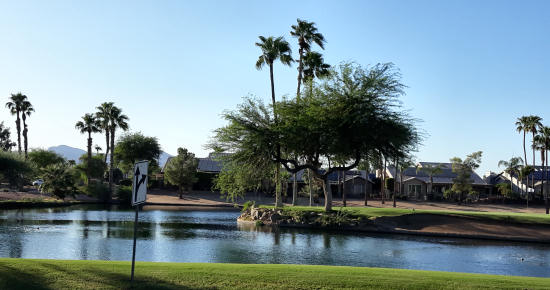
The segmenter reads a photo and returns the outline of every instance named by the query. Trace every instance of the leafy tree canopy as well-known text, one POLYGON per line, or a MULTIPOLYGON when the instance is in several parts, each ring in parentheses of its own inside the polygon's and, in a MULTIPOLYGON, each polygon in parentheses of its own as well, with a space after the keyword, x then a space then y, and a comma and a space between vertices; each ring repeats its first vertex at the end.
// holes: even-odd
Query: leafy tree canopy
POLYGON ((30 163, 32 164, 34 168, 39 169, 44 168, 50 165, 61 164, 66 162, 65 158, 61 156, 54 152, 43 149, 33 149, 28 155, 30 163))
POLYGON ((143 160, 147 160, 150 161, 149 167, 158 167, 158 160, 161 150, 157 137, 148 137, 139 132, 134 133, 123 134, 119 139, 115 147, 114 156, 115 163, 119 164, 121 168, 125 173, 132 169, 135 162, 143 160))
POLYGON ((76 168, 84 173, 88 173, 90 178, 99 178, 99 179, 103 178, 104 174, 107 169, 107 165, 104 161, 103 154, 97 155, 92 156, 92 157, 88 163, 88 154, 83 154, 79 159, 81 162, 76 168))
POLYGON ((196 173, 198 162, 194 154, 190 152, 184 148, 178 148, 178 155, 174 157, 169 160, 164 173, 166 179, 169 183, 178 187, 180 198, 182 198, 182 194, 186 189, 191 187, 198 179, 196 173))
POLYGON ((22 187, 29 178, 29 176, 32 172, 32 169, 27 162, 24 161, 23 157, 15 153, 10 152, 6 152, 0 151, 0 182, 7 182, 13 186, 22 187))
POLYGON ((10 136, 10 131, 8 127, 5 127, 3 122, 0 122, 0 150, 3 151, 11 151, 11 148, 15 146, 16 144, 15 142, 11 141, 10 136))

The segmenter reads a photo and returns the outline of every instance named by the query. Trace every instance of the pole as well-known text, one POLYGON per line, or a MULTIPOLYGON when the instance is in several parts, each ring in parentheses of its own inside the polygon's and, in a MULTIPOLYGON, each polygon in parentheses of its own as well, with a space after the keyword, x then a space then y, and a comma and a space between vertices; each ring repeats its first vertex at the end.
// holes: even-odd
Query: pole
POLYGON ((133 247, 132 259, 131 278, 131 282, 133 282, 134 278, 135 257, 136 251, 137 230, 138 220, 139 205, 136 205, 135 208, 135 215, 134 228, 133 247))

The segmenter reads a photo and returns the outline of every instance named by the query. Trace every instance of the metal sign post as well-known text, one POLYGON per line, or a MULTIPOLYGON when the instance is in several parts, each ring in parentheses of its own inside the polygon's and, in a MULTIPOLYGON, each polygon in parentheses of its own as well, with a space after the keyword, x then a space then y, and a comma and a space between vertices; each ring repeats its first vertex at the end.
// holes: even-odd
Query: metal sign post
POLYGON ((138 221, 139 205, 145 203, 147 193, 148 169, 148 161, 141 161, 134 164, 134 174, 132 190, 132 204, 135 208, 134 232, 133 243, 132 263, 131 274, 131 280, 133 283, 134 275, 136 248, 137 237, 138 221))

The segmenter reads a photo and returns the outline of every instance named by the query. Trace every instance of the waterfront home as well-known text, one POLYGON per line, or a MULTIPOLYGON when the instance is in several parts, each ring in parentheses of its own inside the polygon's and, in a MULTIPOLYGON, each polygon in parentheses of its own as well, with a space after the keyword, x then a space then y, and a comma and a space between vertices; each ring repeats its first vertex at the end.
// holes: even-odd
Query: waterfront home
MULTIPOLYGON (((388 166, 386 170, 386 178, 393 178, 398 185, 401 181, 401 188, 396 187, 396 191, 399 196, 410 199, 415 199, 419 200, 426 199, 439 199, 443 197, 443 193, 453 185, 453 180, 457 175, 453 172, 451 163, 427 162, 420 162, 414 167, 410 167, 404 170, 402 174, 396 172, 396 168, 392 166, 388 166), (431 191, 429 190, 430 182, 430 176, 427 168, 439 167, 441 169, 439 173, 432 175, 433 187, 431 191)), ((485 182, 476 172, 472 172, 471 178, 473 189, 481 195, 486 195, 491 193, 492 185, 485 182)), ((377 171, 377 177, 381 178, 382 171, 377 171)))

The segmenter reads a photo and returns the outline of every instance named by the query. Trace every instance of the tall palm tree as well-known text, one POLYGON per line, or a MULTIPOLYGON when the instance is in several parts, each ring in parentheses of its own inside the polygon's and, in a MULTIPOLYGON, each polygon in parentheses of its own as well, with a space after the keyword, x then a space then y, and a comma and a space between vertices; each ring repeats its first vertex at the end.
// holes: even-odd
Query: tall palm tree
MULTIPOLYGON (((519 176, 519 172, 521 165, 522 162, 523 164, 523 160, 519 157, 513 157, 508 161, 504 160, 500 160, 498 163, 499 168, 500 167, 504 167, 504 171, 510 176, 510 187, 512 192, 513 190, 513 184, 512 179, 514 174, 518 174, 518 178, 516 179, 516 183, 518 182, 519 176)), ((516 184, 518 188, 519 188, 519 184, 516 184)))
POLYGON ((304 53, 309 52, 313 43, 316 43, 320 48, 324 49, 325 40, 323 35, 319 33, 316 27, 314 22, 310 22, 303 20, 297 19, 297 24, 291 26, 292 30, 291 29, 290 34, 298 39, 299 51, 298 79, 297 93, 296 95, 298 100, 300 96, 300 86, 302 82, 303 72, 303 61, 304 53))
POLYGON ((87 158, 88 166, 87 173, 89 179, 89 169, 91 161, 92 155, 92 138, 91 134, 96 133, 101 131, 100 124, 94 114, 86 114, 81 118, 83 119, 75 124, 75 128, 83 134, 88 133, 87 146, 87 158))
MULTIPOLYGON (((274 82, 273 69, 273 65, 276 60, 280 60, 282 64, 290 66, 293 61, 291 54, 291 48, 287 41, 285 41, 283 37, 269 37, 259 36, 260 42, 256 42, 255 45, 261 49, 262 53, 259 57, 256 63, 256 67, 259 71, 264 65, 268 65, 270 70, 271 92, 274 118, 277 122, 277 117, 275 111, 276 104, 274 82)), ((276 183, 276 200, 275 204, 277 208, 282 206, 280 187, 280 166, 277 164, 275 177, 276 183)), ((280 155, 280 148, 278 144, 277 149, 277 154, 280 155)))
POLYGON ((88 133, 87 146, 87 154, 88 162, 92 159, 92 138, 91 134, 94 133, 100 132, 101 130, 99 121, 94 114, 86 114, 81 118, 83 119, 75 124, 75 128, 79 130, 83 134, 88 133))
MULTIPOLYGON (((429 177, 429 189, 426 191, 433 194, 433 176, 442 173, 442 168, 441 164, 434 165, 428 164, 426 164, 421 167, 417 167, 417 172, 421 171, 428 175, 429 177)), ((427 196, 425 193, 424 198, 424 200, 427 200, 427 196)))
POLYGON ((524 157, 523 161, 525 166, 527 166, 526 146, 526 134, 528 131, 529 124, 530 120, 529 121, 529 116, 523 116, 519 118, 518 118, 515 124, 517 132, 522 133, 523 131, 523 145, 524 157))
MULTIPOLYGON (((536 167, 535 161, 535 150, 536 152, 535 145, 535 134, 538 132, 539 128, 543 127, 542 122, 542 117, 532 115, 528 117, 529 122, 528 123, 527 129, 532 133, 532 150, 533 170, 535 170, 535 165, 536 167)), ((534 173, 531 177, 531 184, 534 190, 534 173)))
POLYGON ((26 121, 27 117, 30 117, 31 113, 33 113, 34 109, 31 103, 25 98, 21 105, 21 113, 23 125, 23 130, 24 148, 24 152, 25 160, 29 159, 28 158, 28 127, 26 121))
POLYGON ((100 105, 101 106, 96 107, 97 110, 96 115, 97 118, 100 123, 100 127, 103 132, 105 133, 106 141, 106 149, 104 158, 104 162, 107 162, 107 157, 110 150, 110 130, 109 126, 110 122, 110 117, 111 111, 115 103, 111 102, 105 102, 100 105))
POLYGON ((127 131, 129 127, 128 122, 129 118, 123 114, 121 109, 115 106, 113 106, 110 111, 109 120, 110 140, 110 161, 109 168, 110 166, 109 175, 109 189, 112 194, 113 182, 114 156, 115 144, 115 137, 116 129, 119 128, 124 131, 127 131))
POLYGON ((542 162, 543 166, 542 185, 542 192, 545 202, 546 214, 549 214, 550 210, 548 200, 548 189, 547 191, 548 183, 548 150, 550 150, 550 127, 542 126, 539 131, 539 134, 535 137, 538 149, 541 151, 542 162))
POLYGON ((27 97, 19 92, 19 93, 15 94, 11 94, 10 101, 8 101, 5 105, 5 107, 9 109, 11 114, 16 116, 16 127, 18 138, 17 136, 18 153, 20 154, 22 153, 21 144, 21 118, 20 118, 22 102, 23 103, 27 97))

